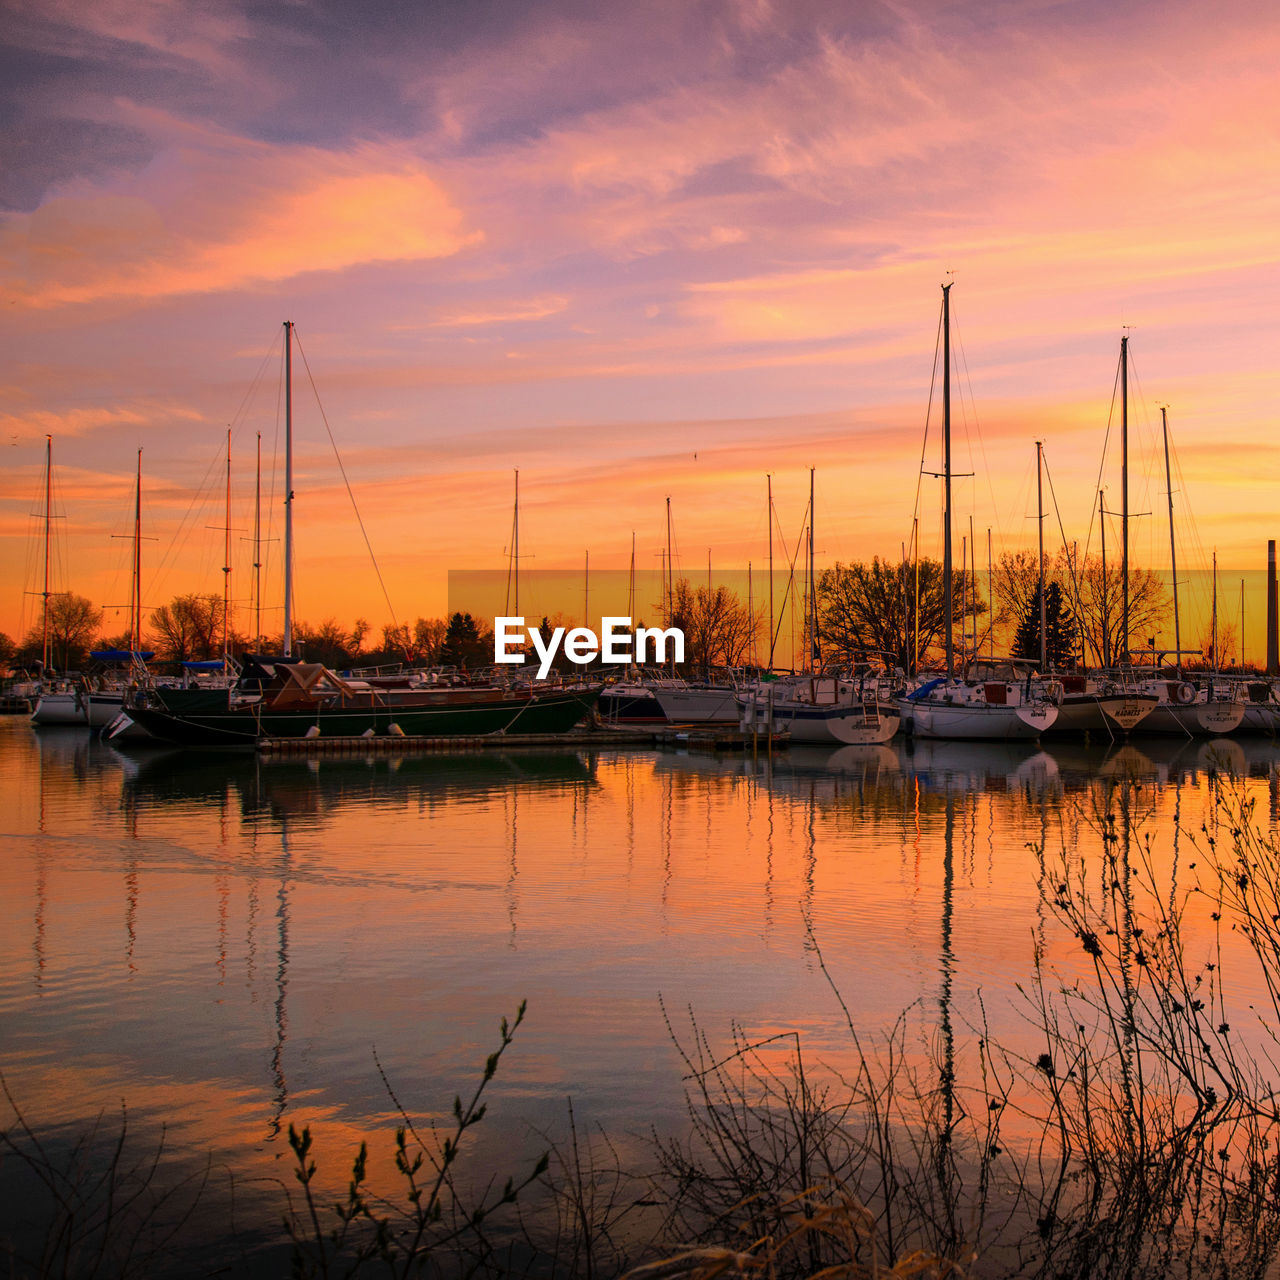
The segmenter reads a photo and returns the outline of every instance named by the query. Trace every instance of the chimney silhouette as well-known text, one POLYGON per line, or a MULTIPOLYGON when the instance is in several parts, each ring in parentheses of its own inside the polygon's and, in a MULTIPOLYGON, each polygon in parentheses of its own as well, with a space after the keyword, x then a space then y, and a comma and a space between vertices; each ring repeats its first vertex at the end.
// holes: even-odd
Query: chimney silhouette
POLYGON ((1276 561, 1276 540, 1268 540, 1267 615, 1267 649, 1266 672, 1269 676, 1280 674, 1280 628, 1278 624, 1276 561))

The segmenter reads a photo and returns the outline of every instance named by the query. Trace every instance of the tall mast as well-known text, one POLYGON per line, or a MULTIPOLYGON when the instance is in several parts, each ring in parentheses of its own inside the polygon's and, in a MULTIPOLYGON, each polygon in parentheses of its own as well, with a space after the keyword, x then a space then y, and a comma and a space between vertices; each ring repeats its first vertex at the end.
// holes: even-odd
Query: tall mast
POLYGON ((137 470, 135 492, 135 511, 132 554, 131 577, 131 595, 129 633, 130 637, 129 643, 131 651, 140 651, 142 647, 141 622, 140 553, 141 504, 140 500, 142 447, 137 450, 137 470))
POLYGON ((1128 485, 1128 392, 1127 353, 1128 335, 1123 335, 1121 341, 1122 430, 1122 553, 1121 568, 1122 590, 1122 626, 1120 659, 1126 664, 1129 660, 1129 539, 1128 522, 1129 518, 1128 485))
POLYGON ((949 296, 951 284, 942 285, 943 297, 943 331, 944 353, 943 403, 944 455, 944 589, 945 645, 947 677, 950 681, 954 674, 952 571, 952 548, 951 427, 950 345, 949 296))
POLYGON ((285 333, 286 423, 285 524, 284 553, 284 612, 282 653, 286 657, 292 656, 292 611, 293 560, 292 511, 293 500, 292 473, 292 413, 291 356, 292 322, 286 321, 284 325, 285 333))
POLYGON ((634 628, 635 610, 635 533, 633 529, 631 543, 631 553, 628 584, 628 616, 634 628))
POLYGON ((666 549, 667 627, 672 626, 674 607, 672 563, 672 534, 671 511, 671 499, 668 494, 666 501, 667 542, 666 549))
POLYGON ((1038 582, 1040 639, 1039 652, 1039 661, 1041 673, 1045 673, 1047 669, 1047 608, 1045 594, 1045 558, 1044 553, 1042 471, 1042 441, 1036 441, 1037 465, 1038 582))
POLYGON ((1178 676, 1182 675, 1179 611, 1178 606, 1178 583, 1176 565, 1176 549, 1174 533, 1171 473, 1167 424, 1167 406, 1161 406, 1163 443, 1164 449, 1169 520, 1174 632, 1175 636, 1175 665, 1178 676))
POLYGON ((768 544, 769 615, 769 668, 771 671, 774 663, 774 573, 772 532, 773 522, 772 481, 771 472, 767 476, 768 505, 767 514, 768 544))
POLYGON ((590 624, 589 601, 589 548, 584 553, 584 627, 589 628, 590 624))
POLYGON ((810 500, 808 550, 808 576, 809 622, 807 641, 808 650, 807 669, 812 673, 817 649, 816 634, 816 591, 814 549, 815 487, 815 469, 810 467, 810 500))
POLYGON ((995 613, 993 560, 992 549, 992 527, 988 526, 987 535, 988 589, 990 613, 989 618, 989 651, 990 656, 993 662, 995 653, 994 646, 994 619, 995 613))
POLYGON ((224 517, 225 532, 224 553, 224 602, 222 648, 225 671, 229 657, 229 648, 231 600, 230 588, 231 582, 231 440, 232 432, 228 427, 227 437, 225 502, 224 517))
POLYGON ((1213 658, 1213 671, 1218 671, 1220 667, 1217 638, 1217 620, 1218 612, 1217 607, 1218 587, 1216 547, 1212 555, 1212 601, 1211 624, 1211 650, 1213 658))
POLYGON ((262 632, 261 627, 261 432, 257 432, 254 526, 254 554, 253 558, 254 580, 255 628, 255 648, 260 644, 262 632))
POLYGON ((42 672, 47 671, 50 657, 49 614, 48 603, 50 596, 51 504, 51 435, 47 435, 46 440, 44 565, 42 601, 42 672))
POLYGON ((518 467, 514 474, 513 542, 513 578, 515 614, 519 616, 519 500, 518 467))
POLYGON ((1101 658, 1104 668, 1109 668, 1111 664, 1110 643, 1110 610, 1111 606, 1107 574, 1104 498, 1103 490, 1099 490, 1098 501, 1101 538, 1102 582, 1103 617, 1102 637, 1103 643, 1101 658))

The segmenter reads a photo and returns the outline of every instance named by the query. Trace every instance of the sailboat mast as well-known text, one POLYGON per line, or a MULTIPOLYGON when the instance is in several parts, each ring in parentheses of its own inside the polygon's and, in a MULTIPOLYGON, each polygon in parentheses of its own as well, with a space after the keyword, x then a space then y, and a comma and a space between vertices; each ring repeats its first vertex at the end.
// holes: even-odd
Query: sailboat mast
POLYGON ((944 471, 944 590, 945 646, 947 677, 950 681, 954 674, 952 571, 952 543, 951 432, 950 339, 949 296, 951 284, 942 285, 943 297, 943 339, 944 353, 943 395, 944 471))
POLYGON ((142 448, 137 450, 137 470, 135 490, 135 512, 133 538, 131 573, 131 594, 129 636, 130 651, 140 651, 142 647, 141 624, 140 553, 141 502, 140 501, 142 448))
POLYGON ((292 444, 292 405, 291 368, 292 322, 286 321, 284 325, 285 333, 285 360, 286 448, 284 566, 284 610, 282 652, 285 657, 292 656, 292 611, 293 559, 292 508, 293 503, 292 470, 293 459, 292 444))
POLYGON ((255 647, 260 644, 262 632, 261 627, 261 432, 257 432, 256 461, 255 505, 254 514, 254 564, 255 647))
POLYGON ((513 579, 515 614, 519 616, 519 473, 517 468, 514 473, 513 543, 513 579))
POLYGON ((1042 675, 1047 669, 1047 608, 1045 594, 1045 570, 1042 477, 1042 456, 1043 446, 1041 441, 1036 441, 1037 467, 1038 583, 1040 643, 1039 648, 1039 662, 1042 675))
POLYGON ((772 485, 771 473, 767 473, 767 480, 768 577, 769 587, 769 670, 773 669, 775 636, 774 625, 774 571, 772 534, 773 520, 772 485))
POLYGON ((229 657, 229 647, 231 600, 230 588, 231 576, 231 440, 232 432, 228 427, 227 436, 226 474, 224 520, 224 598, 222 647, 224 667, 225 671, 229 657))
POLYGON ((1122 552, 1121 569, 1122 591, 1122 625, 1120 658, 1124 663, 1129 661, 1129 545, 1128 438, 1128 366, 1127 353, 1128 335, 1123 335, 1121 341, 1122 431, 1122 552))
POLYGON ((631 543, 631 552, 628 585, 628 616, 634 628, 635 610, 635 547, 636 535, 633 529, 631 543))
POLYGON ((51 504, 51 435, 47 435, 46 441, 44 564, 42 603, 42 672, 47 672, 50 658, 49 614, 48 602, 50 597, 51 504))
POLYGON ((1101 538, 1102 590, 1103 607, 1102 650, 1100 655, 1104 669, 1111 666, 1110 644, 1111 605, 1107 575, 1104 497, 1103 490, 1099 490, 1098 503, 1101 538))
POLYGON ((674 608, 672 562, 672 535, 671 512, 671 499, 668 494, 666 501, 667 540, 666 551, 666 566, 667 624, 668 628, 672 625, 674 608))
POLYGON ((1175 637, 1175 665, 1178 676, 1182 674, 1179 613, 1178 606, 1178 582, 1176 566, 1176 549, 1174 533, 1171 473, 1167 424, 1167 406, 1161 406, 1162 428, 1166 473, 1166 480, 1169 520, 1171 567, 1174 629, 1175 637))
POLYGON ((808 550, 808 587, 809 605, 808 652, 807 669, 812 673, 817 650, 816 631, 816 599, 814 529, 815 507, 815 468, 810 468, 810 500, 808 550))
POLYGON ((1212 601, 1211 624, 1211 650, 1213 662, 1213 669, 1216 673, 1220 668, 1217 639, 1217 623, 1218 611, 1217 607, 1218 591, 1216 548, 1212 555, 1212 601))

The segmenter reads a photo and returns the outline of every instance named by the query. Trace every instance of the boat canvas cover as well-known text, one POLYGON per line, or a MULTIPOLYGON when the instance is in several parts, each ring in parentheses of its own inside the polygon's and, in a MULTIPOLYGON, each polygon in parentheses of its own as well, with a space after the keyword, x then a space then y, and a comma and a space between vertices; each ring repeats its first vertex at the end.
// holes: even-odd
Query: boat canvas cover
POLYGON ((320 699, 338 696, 354 696, 358 690, 322 664, 296 663, 277 667, 276 675, 280 686, 271 692, 270 704, 273 709, 292 706, 313 705, 320 699))

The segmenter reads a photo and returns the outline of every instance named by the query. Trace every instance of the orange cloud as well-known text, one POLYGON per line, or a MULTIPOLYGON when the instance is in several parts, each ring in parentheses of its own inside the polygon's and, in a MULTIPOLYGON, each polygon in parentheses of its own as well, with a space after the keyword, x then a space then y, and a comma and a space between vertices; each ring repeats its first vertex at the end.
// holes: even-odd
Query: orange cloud
POLYGON ((290 278, 305 272, 341 270, 362 264, 431 259, 454 254, 479 241, 439 183, 420 162, 397 150, 367 144, 339 153, 250 143, 220 135, 193 136, 189 129, 162 154, 132 195, 82 186, 49 199, 32 214, 10 214, 0 230, 0 283, 27 308, 43 308, 117 298, 157 300, 180 294, 230 291, 290 278))

